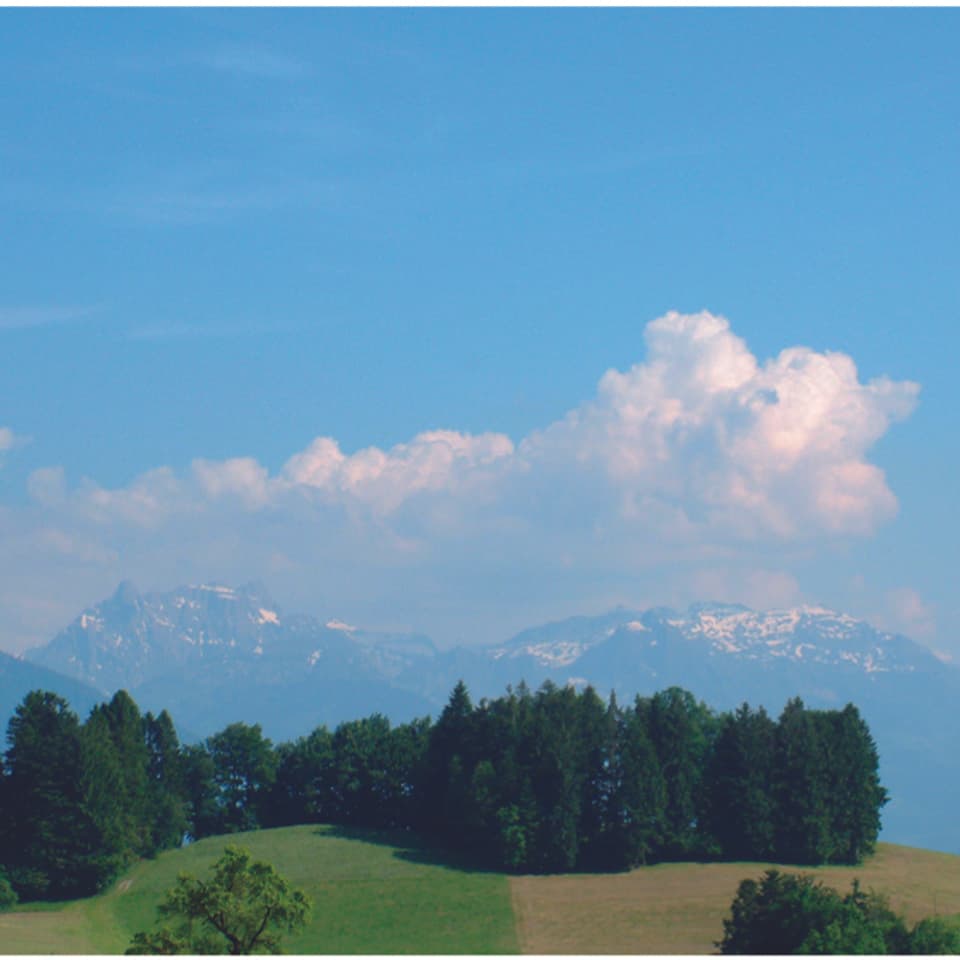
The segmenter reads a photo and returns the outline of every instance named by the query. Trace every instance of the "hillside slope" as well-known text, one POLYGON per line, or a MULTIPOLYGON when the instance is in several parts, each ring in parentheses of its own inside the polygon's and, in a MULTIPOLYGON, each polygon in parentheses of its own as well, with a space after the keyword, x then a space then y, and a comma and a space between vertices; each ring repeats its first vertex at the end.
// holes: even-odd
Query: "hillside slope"
POLYGON ((0 914, 0 954, 122 954, 135 931, 153 928, 156 907, 181 870, 201 877, 231 841, 247 847, 255 858, 272 862, 292 883, 305 889, 315 904, 311 923, 300 935, 284 938, 285 952, 305 954, 462 953, 516 953, 517 945, 507 877, 459 868, 408 837, 311 825, 209 838, 136 865, 104 895, 73 903, 0 914))
MULTIPOLYGON (((405 835, 301 826, 209 839, 134 866, 108 893, 88 900, 0 914, 0 954, 121 954, 135 931, 152 927, 155 907, 182 869, 201 876, 230 840, 238 841, 310 893, 315 905, 312 923, 303 933, 285 942, 287 953, 332 954, 404 954, 562 953, 709 954, 740 879, 761 874, 767 864, 662 864, 622 874, 514 877, 464 868, 405 835)), ((826 868, 815 872, 837 888, 846 889, 852 877, 888 895, 912 922, 928 914, 960 915, 960 857, 881 843, 877 856, 858 868, 826 868)))

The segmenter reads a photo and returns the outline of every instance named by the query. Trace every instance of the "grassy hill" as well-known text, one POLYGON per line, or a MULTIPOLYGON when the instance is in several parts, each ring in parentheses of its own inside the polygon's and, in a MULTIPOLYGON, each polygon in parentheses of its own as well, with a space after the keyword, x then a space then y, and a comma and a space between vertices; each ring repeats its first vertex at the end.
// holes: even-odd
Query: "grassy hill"
MULTIPOLYGON (((350 832, 328 827, 302 826, 234 835, 228 839, 247 847, 255 858, 272 862, 292 883, 305 889, 315 903, 312 924, 298 936, 284 939, 287 953, 517 953, 518 947, 507 879, 504 875, 460 869, 404 836, 364 831, 350 832)), ((87 900, 0 915, 0 952, 9 954, 64 953, 123 953, 134 932, 153 927, 156 906, 181 870, 201 876, 222 853, 227 839, 217 836, 135 866, 107 893, 87 900)))
MULTIPOLYGON (((613 953, 710 953, 740 879, 759 875, 767 865, 752 863, 718 864, 663 864, 622 874, 507 878, 500 874, 465 869, 403 835, 302 826, 237 835, 233 838, 309 892, 316 905, 312 923, 300 936, 285 941, 288 953, 548 953, 592 954, 613 953)), ((134 932, 152 927, 155 907, 181 870, 201 875, 222 852, 226 838, 211 838, 133 867, 109 892, 91 899, 0 914, 0 952, 8 954, 122 953, 134 932)), ((960 915, 960 857, 881 843, 877 855, 861 867, 811 870, 837 889, 846 890, 853 877, 885 894, 912 921, 929 914, 960 915)))

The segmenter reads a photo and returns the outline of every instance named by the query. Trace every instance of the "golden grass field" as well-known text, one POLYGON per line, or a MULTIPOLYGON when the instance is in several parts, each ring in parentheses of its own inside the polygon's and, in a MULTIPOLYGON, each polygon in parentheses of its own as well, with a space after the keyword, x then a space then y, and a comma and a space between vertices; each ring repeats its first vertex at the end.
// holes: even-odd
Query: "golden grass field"
MULTIPOLYGON (((744 863, 659 864, 622 874, 590 875, 528 876, 511 878, 511 893, 521 951, 534 954, 708 954, 716 951, 714 944, 722 935, 722 923, 741 879, 760 876, 771 864, 744 863)), ((910 923, 935 912, 945 915, 960 915, 960 856, 880 843, 877 853, 860 867, 830 867, 806 870, 780 865, 783 871, 811 873, 844 893, 856 876, 864 889, 874 889, 887 895, 895 909, 904 913, 910 923)))

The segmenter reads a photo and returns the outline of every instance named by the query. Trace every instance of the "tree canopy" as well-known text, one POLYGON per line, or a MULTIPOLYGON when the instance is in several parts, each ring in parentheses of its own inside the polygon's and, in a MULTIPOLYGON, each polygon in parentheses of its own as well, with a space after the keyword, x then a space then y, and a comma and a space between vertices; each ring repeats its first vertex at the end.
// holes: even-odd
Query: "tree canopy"
POLYGON ((210 880, 200 880, 188 874, 181 874, 158 908, 161 926, 156 931, 136 933, 126 954, 222 954, 239 955, 281 953, 282 934, 296 931, 307 923, 312 905, 303 892, 294 888, 269 863, 252 860, 249 851, 231 844, 212 868, 210 880))
POLYGON ((621 706, 612 695, 606 702, 593 690, 547 683, 534 693, 522 684, 500 697, 474 703, 464 683, 457 684, 436 723, 426 718, 395 726, 378 713, 275 746, 257 725, 234 723, 201 743, 180 746, 171 716, 142 714, 123 690, 80 722, 61 698, 38 691, 27 696, 9 724, 8 748, 0 766, 0 864, 21 900, 60 898, 95 894, 136 859, 205 836, 311 821, 362 827, 413 829, 481 866, 522 872, 615 871, 666 859, 762 860, 803 864, 856 863, 873 851, 887 794, 879 782, 877 749, 858 709, 808 710, 799 699, 790 700, 777 720, 745 704, 732 713, 716 712, 681 688, 670 688, 621 706))

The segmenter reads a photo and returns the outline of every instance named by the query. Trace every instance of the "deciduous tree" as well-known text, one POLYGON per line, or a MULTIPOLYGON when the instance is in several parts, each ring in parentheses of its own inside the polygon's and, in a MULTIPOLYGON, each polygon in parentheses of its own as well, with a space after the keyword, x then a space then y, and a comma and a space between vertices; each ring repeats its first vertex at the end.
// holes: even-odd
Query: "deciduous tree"
POLYGON ((249 851, 231 844, 212 868, 212 877, 205 881, 183 873, 158 908, 163 925, 155 931, 136 934, 126 954, 223 954, 238 955, 281 952, 282 935, 300 929, 309 919, 311 903, 303 892, 294 888, 268 863, 252 860, 249 851))

